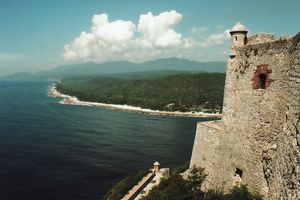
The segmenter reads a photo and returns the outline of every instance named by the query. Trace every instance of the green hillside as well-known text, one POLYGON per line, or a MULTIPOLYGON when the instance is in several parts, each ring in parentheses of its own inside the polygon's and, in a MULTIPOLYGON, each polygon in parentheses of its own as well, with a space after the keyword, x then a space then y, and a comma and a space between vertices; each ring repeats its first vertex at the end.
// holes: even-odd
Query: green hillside
POLYGON ((63 79, 61 83, 57 85, 57 89, 63 93, 78 97, 80 100, 116 104, 124 104, 157 110, 180 111, 208 111, 220 110, 222 105, 225 78, 225 74, 221 73, 200 73, 196 74, 183 74, 164 77, 160 77, 125 79, 105 76, 69 78, 63 79))

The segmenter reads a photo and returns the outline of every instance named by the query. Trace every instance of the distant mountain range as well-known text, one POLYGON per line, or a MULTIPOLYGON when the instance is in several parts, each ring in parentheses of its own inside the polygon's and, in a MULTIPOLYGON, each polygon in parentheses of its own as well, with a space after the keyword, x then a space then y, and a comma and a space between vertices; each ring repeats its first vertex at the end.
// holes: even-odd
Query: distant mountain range
POLYGON ((176 58, 170 58, 158 59, 141 63, 134 63, 127 61, 120 61, 103 63, 85 62, 87 63, 75 64, 63 65, 47 71, 42 71, 34 73, 17 73, 1 77, 1 79, 10 80, 26 80, 55 79, 59 79, 69 77, 79 76, 94 75, 100 75, 134 73, 151 73, 161 71, 166 71, 173 72, 170 74, 176 74, 176 72, 219 72, 224 73, 226 69, 226 62, 201 62, 184 59, 176 58))

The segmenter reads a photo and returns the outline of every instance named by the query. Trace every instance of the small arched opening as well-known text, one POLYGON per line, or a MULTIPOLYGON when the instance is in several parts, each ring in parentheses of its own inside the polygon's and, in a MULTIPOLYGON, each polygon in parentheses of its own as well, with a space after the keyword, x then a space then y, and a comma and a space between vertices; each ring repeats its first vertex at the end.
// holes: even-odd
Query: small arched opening
POLYGON ((240 187, 242 183, 243 171, 241 169, 237 168, 236 168, 234 176, 234 185, 238 187, 240 187))
POLYGON ((266 89, 266 87, 267 75, 263 73, 261 74, 259 74, 259 80, 260 82, 259 83, 260 89, 266 89))
POLYGON ((241 169, 237 168, 236 168, 235 172, 235 176, 237 176, 238 175, 241 179, 243 176, 243 171, 241 169))
POLYGON ((271 79, 271 75, 272 71, 267 64, 261 64, 263 65, 258 65, 254 72, 252 80, 252 85, 253 89, 267 89, 270 85, 272 81, 273 83, 273 79, 271 79))

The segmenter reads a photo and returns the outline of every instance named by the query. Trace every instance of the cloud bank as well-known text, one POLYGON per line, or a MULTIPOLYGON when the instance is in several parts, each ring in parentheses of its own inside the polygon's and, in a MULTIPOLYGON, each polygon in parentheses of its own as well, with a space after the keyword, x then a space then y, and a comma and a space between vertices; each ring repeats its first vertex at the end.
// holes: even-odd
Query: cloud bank
POLYGON ((117 21, 109 21, 107 14, 94 15, 92 19, 92 26, 90 32, 81 31, 81 34, 70 43, 65 45, 63 56, 66 61, 85 61, 90 60, 98 62, 102 62, 116 60, 142 61, 158 57, 175 56, 179 56, 185 50, 193 48, 196 44, 192 39, 183 37, 180 33, 176 32, 174 28, 182 19, 182 15, 174 10, 168 12, 164 12, 156 16, 149 12, 140 16, 138 24, 135 24, 131 21, 115 20, 117 21))
POLYGON ((140 15, 138 22, 135 24, 134 22, 121 20, 110 21, 107 14, 94 15, 92 19, 92 26, 89 32, 84 31, 70 43, 65 45, 63 56, 65 61, 70 62, 83 62, 87 61, 102 62, 121 60, 127 60, 135 62, 140 62, 162 57, 183 57, 193 59, 199 59, 197 55, 203 54, 204 50, 222 44, 230 39, 229 30, 216 33, 207 34, 209 26, 197 27, 192 27, 191 32, 198 40, 198 41, 190 37, 185 37, 174 29, 182 20, 183 15, 174 10, 163 12, 158 15, 154 15, 150 12, 140 15))

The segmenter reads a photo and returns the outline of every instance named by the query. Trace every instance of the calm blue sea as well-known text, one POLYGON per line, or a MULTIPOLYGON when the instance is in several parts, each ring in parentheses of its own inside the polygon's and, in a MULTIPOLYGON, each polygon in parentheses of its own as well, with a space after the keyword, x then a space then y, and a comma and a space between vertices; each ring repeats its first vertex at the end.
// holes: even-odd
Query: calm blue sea
POLYGON ((203 120, 198 118, 186 118, 154 116, 123 111, 115 111, 106 109, 64 105, 59 104, 57 99, 46 96, 50 82, 40 82, 0 81, 0 200, 92 200, 101 199, 112 186, 123 178, 140 170, 149 168, 155 160, 160 161, 163 167, 173 167, 190 160, 195 130, 197 122, 203 120))

